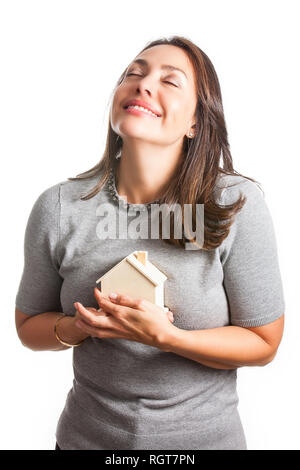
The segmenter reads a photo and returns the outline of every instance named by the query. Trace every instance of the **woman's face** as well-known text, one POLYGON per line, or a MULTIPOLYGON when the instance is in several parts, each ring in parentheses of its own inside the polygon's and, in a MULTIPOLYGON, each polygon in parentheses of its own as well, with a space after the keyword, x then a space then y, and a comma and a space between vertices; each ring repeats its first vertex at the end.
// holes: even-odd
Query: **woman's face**
POLYGON ((180 48, 170 45, 158 45, 144 51, 136 57, 128 67, 122 83, 116 88, 111 109, 110 120, 113 130, 126 142, 126 137, 139 139, 158 145, 169 145, 182 140, 191 130, 192 125, 195 124, 195 112, 197 103, 196 88, 193 68, 185 52, 180 48), (124 107, 129 100, 142 100, 158 113, 160 117, 155 117, 145 112, 127 111, 124 107), (182 71, 164 68, 164 64, 181 69, 182 71), (143 59, 143 63, 134 62, 139 59, 143 59))

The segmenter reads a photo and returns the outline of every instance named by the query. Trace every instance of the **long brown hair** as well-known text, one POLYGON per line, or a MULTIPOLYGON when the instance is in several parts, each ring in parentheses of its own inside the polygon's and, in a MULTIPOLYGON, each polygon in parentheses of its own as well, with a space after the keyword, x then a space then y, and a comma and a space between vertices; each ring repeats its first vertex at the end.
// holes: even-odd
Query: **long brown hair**
MULTIPOLYGON (((173 45, 183 49, 188 56, 193 66, 196 79, 197 95, 196 122, 195 137, 191 139, 184 137, 182 158, 168 185, 166 190, 160 199, 160 203, 173 204, 180 204, 183 213, 184 204, 191 204, 194 228, 196 225, 195 204, 204 204, 204 237, 203 250, 212 250, 219 246, 228 235, 236 213, 241 210, 246 201, 246 197, 242 195, 231 205, 222 205, 217 203, 214 191, 217 179, 221 173, 227 175, 238 175, 257 183, 254 179, 243 175, 234 170, 228 140, 219 81, 214 66, 206 54, 190 40, 181 36, 173 36, 169 38, 162 38, 149 42, 141 52, 158 45, 173 45), (219 166, 222 158, 224 167, 219 166)), ((102 158, 94 167, 68 180, 74 180, 90 178, 103 172, 102 176, 92 190, 80 198, 85 201, 95 196, 106 183, 109 177, 110 169, 115 171, 117 164, 116 155, 120 152, 122 145, 122 139, 114 132, 109 121, 105 150, 102 158)), ((170 217, 171 227, 169 239, 163 239, 167 243, 184 247, 187 240, 195 243, 195 239, 186 238, 184 234, 182 239, 174 238, 174 217, 172 211, 170 217)), ((117 82, 115 89, 121 84, 126 74, 126 69, 117 82)), ((161 237, 161 219, 160 221, 160 239, 161 237)))

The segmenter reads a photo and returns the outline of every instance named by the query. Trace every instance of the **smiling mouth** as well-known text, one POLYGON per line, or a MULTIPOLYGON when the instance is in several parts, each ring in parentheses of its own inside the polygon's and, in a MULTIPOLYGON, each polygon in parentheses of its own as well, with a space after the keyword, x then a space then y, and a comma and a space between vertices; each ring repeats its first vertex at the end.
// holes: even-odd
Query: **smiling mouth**
POLYGON ((134 105, 130 105, 125 107, 124 108, 124 109, 130 112, 132 111, 130 110, 134 111, 134 114, 139 114, 141 113, 157 118, 161 117, 157 115, 151 111, 146 108, 141 107, 141 106, 134 105), (139 113, 136 113, 137 112, 139 113))

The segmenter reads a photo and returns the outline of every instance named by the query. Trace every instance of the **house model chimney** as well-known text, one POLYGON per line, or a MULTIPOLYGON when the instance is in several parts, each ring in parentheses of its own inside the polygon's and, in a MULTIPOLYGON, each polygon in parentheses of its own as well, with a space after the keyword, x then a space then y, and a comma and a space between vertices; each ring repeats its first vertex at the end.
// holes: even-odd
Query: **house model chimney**
POLYGON ((146 251, 137 251, 135 254, 135 255, 140 262, 144 265, 146 265, 148 252, 146 251))

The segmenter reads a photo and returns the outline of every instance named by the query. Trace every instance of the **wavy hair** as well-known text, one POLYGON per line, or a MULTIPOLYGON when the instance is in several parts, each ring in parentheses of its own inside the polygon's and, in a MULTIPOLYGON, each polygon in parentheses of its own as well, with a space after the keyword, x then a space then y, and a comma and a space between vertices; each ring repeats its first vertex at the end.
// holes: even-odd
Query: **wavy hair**
MULTIPOLYGON (((184 204, 191 204, 193 228, 196 226, 196 204, 204 204, 204 240, 201 249, 206 250, 212 250, 218 247, 228 235, 237 212, 241 210, 246 201, 246 197, 241 194, 235 202, 229 205, 224 205, 217 202, 215 190, 218 177, 222 174, 240 176, 259 184, 257 181, 234 170, 224 115, 220 85, 215 69, 210 59, 200 48, 187 38, 180 36, 173 36, 169 38, 162 38, 149 42, 141 52, 158 45, 172 45, 183 49, 188 56, 193 66, 196 79, 197 100, 195 137, 191 140, 184 135, 183 150, 183 155, 164 193, 160 199, 161 204, 165 203, 169 205, 180 204, 183 213, 184 204)), ((116 156, 120 153, 122 146, 122 139, 114 132, 109 121, 104 154, 99 162, 89 170, 67 179, 72 181, 91 178, 98 174, 102 176, 93 188, 86 194, 81 196, 81 200, 87 200, 95 196, 108 181, 110 170, 115 170, 118 163, 116 156)), ((159 237, 167 243, 183 247, 186 241, 196 243, 195 238, 187 238, 183 227, 183 238, 174 238, 174 214, 170 212, 170 238, 166 239, 162 238, 161 219, 159 223, 159 237)), ((120 77, 114 90, 123 82, 127 68, 120 77)))

